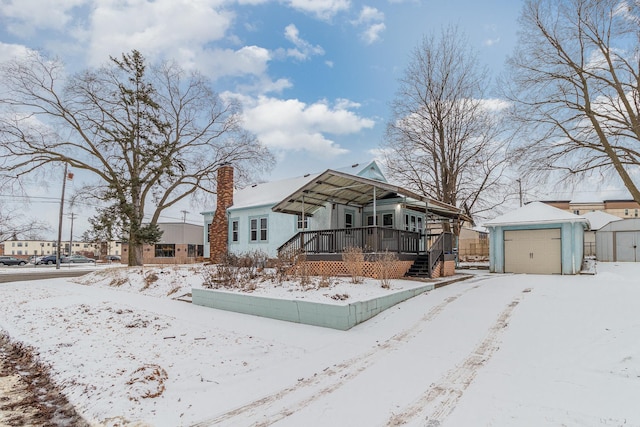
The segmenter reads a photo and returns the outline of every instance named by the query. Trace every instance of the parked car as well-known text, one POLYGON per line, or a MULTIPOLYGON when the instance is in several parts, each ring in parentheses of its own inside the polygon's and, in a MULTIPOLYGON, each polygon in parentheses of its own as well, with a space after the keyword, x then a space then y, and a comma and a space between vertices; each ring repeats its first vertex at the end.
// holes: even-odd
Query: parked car
POLYGON ((14 257, 8 256, 0 256, 0 265, 18 265, 22 266, 27 264, 27 261, 23 259, 19 259, 14 257))
POLYGON ((81 255, 69 255, 71 256, 66 256, 62 258, 60 262, 63 263, 95 263, 95 260, 81 255))
POLYGON ((111 262, 116 261, 121 261, 121 257, 117 255, 108 255, 106 258, 106 260, 111 262))
POLYGON ((37 265, 45 264, 50 265, 55 264, 56 262, 56 255, 47 255, 49 256, 42 257, 37 263, 37 265))
POLYGON ((32 264, 36 264, 37 265, 43 257, 44 256, 38 256, 34 255, 29 258, 28 262, 32 264))

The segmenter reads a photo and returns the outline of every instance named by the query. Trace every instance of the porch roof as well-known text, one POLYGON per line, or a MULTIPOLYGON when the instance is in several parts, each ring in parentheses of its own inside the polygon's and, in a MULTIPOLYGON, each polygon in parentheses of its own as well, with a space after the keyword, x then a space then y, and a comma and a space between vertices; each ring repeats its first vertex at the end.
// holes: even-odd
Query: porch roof
POLYGON ((363 207, 373 202, 374 190, 376 199, 382 199, 397 196, 406 197, 412 200, 414 207, 416 202, 422 202, 429 211, 442 217, 469 220, 459 209, 451 205, 422 196, 410 190, 392 184, 329 169, 307 183, 275 205, 272 209, 275 212, 291 214, 300 214, 304 211, 304 216, 311 216, 326 203, 334 203, 357 207, 363 207))

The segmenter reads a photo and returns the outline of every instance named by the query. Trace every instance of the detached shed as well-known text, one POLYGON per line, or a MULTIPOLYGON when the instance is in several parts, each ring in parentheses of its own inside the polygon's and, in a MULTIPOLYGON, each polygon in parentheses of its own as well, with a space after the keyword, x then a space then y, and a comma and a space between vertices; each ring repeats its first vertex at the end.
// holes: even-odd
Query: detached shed
POLYGON ((640 218, 634 218, 632 219, 624 219, 619 221, 611 222, 599 229, 596 233, 596 257, 598 261, 609 262, 640 262, 640 218))
POLYGON ((533 202, 484 224, 490 230, 490 271, 498 273, 564 274, 576 274, 580 272, 583 258, 584 231, 589 227, 588 219, 539 202, 533 202))
POLYGON ((584 256, 596 256, 596 232, 606 225, 613 221, 620 221, 622 218, 607 213, 602 211, 593 211, 584 214, 584 217, 588 219, 590 224, 589 230, 585 232, 584 241, 584 256))

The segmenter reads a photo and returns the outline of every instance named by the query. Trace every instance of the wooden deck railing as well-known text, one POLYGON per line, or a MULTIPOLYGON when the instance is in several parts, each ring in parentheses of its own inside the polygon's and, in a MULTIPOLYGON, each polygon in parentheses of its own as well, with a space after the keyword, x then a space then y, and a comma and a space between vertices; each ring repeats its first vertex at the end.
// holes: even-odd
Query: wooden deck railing
POLYGON ((294 236, 278 248, 278 254, 286 252, 291 253, 301 252, 315 254, 341 253, 346 249, 352 247, 361 248, 363 252, 370 253, 387 251, 398 253, 420 253, 420 233, 383 227, 372 226, 370 227, 348 228, 341 229, 306 231, 300 232, 294 236))
POLYGON ((451 232, 444 232, 440 234, 436 240, 431 246, 428 251, 428 256, 429 260, 428 264, 429 270, 429 276, 431 276, 432 272, 435 267, 438 260, 444 259, 444 253, 449 253, 447 254, 453 253, 453 247, 454 237, 451 232))

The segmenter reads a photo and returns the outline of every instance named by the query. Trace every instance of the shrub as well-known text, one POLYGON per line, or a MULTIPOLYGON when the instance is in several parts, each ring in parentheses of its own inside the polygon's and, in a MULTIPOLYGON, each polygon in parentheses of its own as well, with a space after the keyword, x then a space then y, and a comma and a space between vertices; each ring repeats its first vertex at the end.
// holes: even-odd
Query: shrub
POLYGON ((350 277, 351 277, 352 283, 362 283, 363 279, 362 280, 363 273, 364 255, 361 248, 357 247, 348 247, 344 249, 342 255, 342 259, 345 264, 347 270, 350 277))
POLYGON ((375 262, 378 277, 381 283, 381 287, 386 289, 390 289, 390 276, 394 265, 398 258, 396 254, 386 251, 379 255, 375 262))

